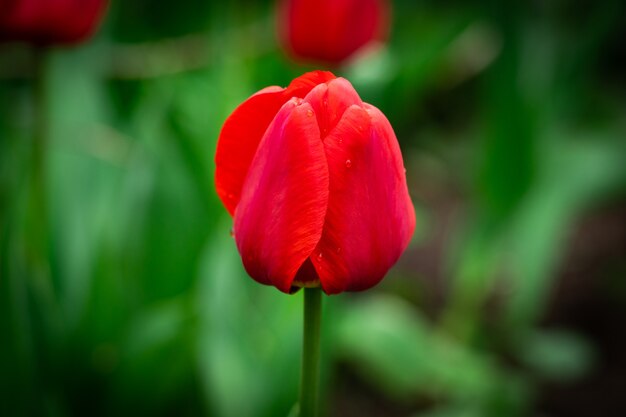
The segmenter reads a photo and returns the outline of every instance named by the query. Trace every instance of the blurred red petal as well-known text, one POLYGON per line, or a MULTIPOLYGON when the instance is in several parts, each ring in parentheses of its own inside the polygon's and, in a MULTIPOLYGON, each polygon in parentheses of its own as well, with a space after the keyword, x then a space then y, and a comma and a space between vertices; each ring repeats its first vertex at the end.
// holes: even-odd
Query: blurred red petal
POLYGON ((275 286, 283 292, 288 292, 296 274, 315 247, 321 236, 328 202, 329 184, 326 156, 312 108, 308 103, 297 104, 300 100, 292 99, 283 106, 265 134, 252 163, 243 188, 241 199, 235 212, 234 225, 236 242, 245 267, 249 275, 261 283, 275 286))
POLYGON ((415 226, 415 212, 408 193, 401 153, 394 132, 384 115, 376 108, 363 103, 363 106, 351 106, 337 125, 326 138, 324 143, 330 178, 330 193, 327 213, 322 237, 311 257, 320 279, 322 287, 327 294, 363 290, 377 284, 396 261, 407 246, 415 226))
POLYGON ((296 57, 314 61, 319 61, 338 65, 371 40, 384 37, 388 23, 389 14, 387 1, 381 0, 284 0, 282 4, 279 21, 281 25, 280 29, 283 45, 296 57))
POLYGON ((74 44, 85 40, 97 29, 98 25, 108 6, 108 1, 104 0, 11 0, 0 6, 0 39, 24 41, 42 45, 59 44, 74 44))

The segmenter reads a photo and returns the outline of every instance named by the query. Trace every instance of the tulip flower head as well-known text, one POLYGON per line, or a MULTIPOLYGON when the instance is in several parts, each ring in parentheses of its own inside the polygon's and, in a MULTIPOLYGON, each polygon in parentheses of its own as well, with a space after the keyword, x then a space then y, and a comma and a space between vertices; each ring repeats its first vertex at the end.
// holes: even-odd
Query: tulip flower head
POLYGON ((389 9, 387 0, 283 0, 280 4, 278 23, 278 29, 282 44, 289 53, 296 58, 334 65, 340 64, 362 47, 374 40, 384 38, 388 29, 389 9))
POLYGON ((38 45, 67 45, 79 43, 87 39, 96 29, 106 9, 108 0, 0 0, 0 40, 23 41, 38 45))
POLYGON ((328 72, 315 71, 297 78, 286 88, 268 87, 251 96, 228 117, 221 131, 217 145, 215 182, 218 195, 234 220, 234 237, 245 268, 249 275, 260 283, 274 286, 287 294, 301 287, 321 287, 327 294, 364 290, 377 284, 406 248, 415 227, 415 212, 407 190, 402 155, 393 130, 385 116, 375 107, 363 102, 349 82, 328 72))

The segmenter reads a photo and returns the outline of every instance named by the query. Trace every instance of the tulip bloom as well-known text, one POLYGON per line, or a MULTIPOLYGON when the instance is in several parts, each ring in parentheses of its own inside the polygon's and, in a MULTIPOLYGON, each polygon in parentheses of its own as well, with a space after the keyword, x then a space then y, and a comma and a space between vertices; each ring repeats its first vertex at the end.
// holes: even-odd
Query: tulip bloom
POLYGON ((78 43, 87 39, 96 29, 99 22, 103 15, 107 5, 108 0, 1 0, 0 9, 0 40, 24 41, 39 45, 65 45, 78 43))
POLYGON ((278 22, 281 39, 284 46, 291 54, 297 58, 337 65, 343 62, 359 49, 373 40, 382 38, 386 35, 389 14, 387 1, 383 0, 283 0, 280 6, 278 22))
POLYGON ((348 81, 329 72, 314 71, 297 78, 286 88, 268 87, 251 96, 230 115, 223 126, 217 145, 215 178, 218 195, 234 219, 234 237, 245 268, 251 277, 263 284, 272 285, 287 294, 301 287, 321 287, 327 294, 364 290, 378 283, 406 248, 415 227, 415 213, 407 188, 401 152, 393 130, 385 116, 375 107, 363 102, 348 81))

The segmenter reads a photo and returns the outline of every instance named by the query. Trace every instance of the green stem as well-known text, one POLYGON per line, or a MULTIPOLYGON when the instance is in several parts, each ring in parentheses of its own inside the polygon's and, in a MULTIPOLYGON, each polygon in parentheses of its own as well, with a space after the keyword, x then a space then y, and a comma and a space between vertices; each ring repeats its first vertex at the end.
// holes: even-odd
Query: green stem
POLYGON ((303 343, 302 372, 300 400, 300 417, 316 417, 318 405, 319 379, 320 337, 321 305, 321 288, 304 288, 304 320, 303 343))

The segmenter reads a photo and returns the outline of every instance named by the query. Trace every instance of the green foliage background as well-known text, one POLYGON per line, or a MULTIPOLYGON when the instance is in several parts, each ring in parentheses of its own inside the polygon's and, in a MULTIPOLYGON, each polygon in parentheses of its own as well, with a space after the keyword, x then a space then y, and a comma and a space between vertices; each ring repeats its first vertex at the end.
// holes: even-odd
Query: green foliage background
MULTIPOLYGON (((292 62, 278 49, 272 2, 183 0, 173 3, 137 0, 113 2, 101 32, 89 43, 76 48, 50 50, 45 59, 43 114, 32 100, 38 86, 33 81, 34 52, 23 45, 3 45, 0 56, 0 416, 207 416, 230 417, 287 416, 297 397, 301 330, 301 294, 288 296, 247 279, 229 232, 232 222, 213 191, 213 158, 219 129, 230 112, 249 95, 268 85, 283 85, 312 67, 292 62), (43 185, 34 180, 38 163, 32 156, 34 121, 42 114, 49 123, 43 165, 43 185), (46 204, 38 204, 39 189, 45 190, 46 204)), ((574 330, 542 325, 575 225, 585 215, 609 204, 625 208, 626 65, 623 53, 625 4, 620 0, 571 2, 396 1, 389 43, 334 72, 351 80, 364 100, 382 109, 395 128, 405 156, 409 185, 418 213, 418 231, 406 255, 380 286, 364 294, 346 294, 325 299, 322 376, 326 416, 535 416, 542 388, 547 383, 570 384, 590 373, 602 359, 593 340, 574 330), (423 268, 424 250, 439 238, 444 242, 423 268), (446 209, 456 213, 450 228, 437 227, 446 209), (432 302, 433 281, 442 286, 442 300, 432 302), (368 407, 363 395, 377 398, 368 407)), ((624 247, 620 256, 593 276, 622 308, 626 305, 624 247)))

